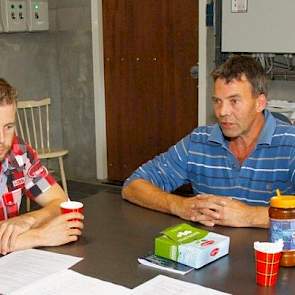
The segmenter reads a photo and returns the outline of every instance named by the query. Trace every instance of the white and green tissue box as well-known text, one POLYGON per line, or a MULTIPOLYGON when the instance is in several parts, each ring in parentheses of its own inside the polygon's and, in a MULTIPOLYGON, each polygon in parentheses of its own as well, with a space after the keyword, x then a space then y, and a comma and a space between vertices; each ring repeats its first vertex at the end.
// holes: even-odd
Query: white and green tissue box
POLYGON ((155 254, 159 256, 167 258, 195 268, 199 268, 229 253, 229 249, 230 237, 218 234, 194 227, 188 224, 183 223, 166 229, 161 232, 161 236, 155 238, 155 254))

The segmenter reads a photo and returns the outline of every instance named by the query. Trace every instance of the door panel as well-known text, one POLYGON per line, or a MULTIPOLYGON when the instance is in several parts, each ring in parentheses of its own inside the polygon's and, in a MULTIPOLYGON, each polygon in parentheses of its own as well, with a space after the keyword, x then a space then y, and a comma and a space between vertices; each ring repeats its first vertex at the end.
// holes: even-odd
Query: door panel
POLYGON ((123 180, 133 172, 138 166, 166 149, 192 130, 197 125, 197 80, 193 80, 190 75, 190 68, 198 62, 198 1, 192 0, 103 0, 105 74, 108 166, 108 180, 123 180))

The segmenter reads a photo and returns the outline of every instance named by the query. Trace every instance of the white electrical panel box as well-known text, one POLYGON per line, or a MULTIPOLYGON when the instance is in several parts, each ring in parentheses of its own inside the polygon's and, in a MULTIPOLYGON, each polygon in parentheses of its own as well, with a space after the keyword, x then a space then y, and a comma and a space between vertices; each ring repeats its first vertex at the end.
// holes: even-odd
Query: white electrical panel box
POLYGON ((49 29, 48 14, 48 0, 27 0, 28 22, 27 21, 29 31, 38 31, 47 30, 49 29))
POLYGON ((49 30, 48 13, 48 0, 0 0, 0 32, 14 32, 37 31, 49 30))
POLYGON ((286 0, 282 1, 274 0, 226 0, 222 2, 222 52, 229 52, 270 53, 295 53, 294 22, 295 0, 286 0))
POLYGON ((27 17, 27 11, 26 0, 1 0, 1 16, 3 28, 4 33, 5 32, 19 32, 26 31, 27 29, 26 19, 27 17))

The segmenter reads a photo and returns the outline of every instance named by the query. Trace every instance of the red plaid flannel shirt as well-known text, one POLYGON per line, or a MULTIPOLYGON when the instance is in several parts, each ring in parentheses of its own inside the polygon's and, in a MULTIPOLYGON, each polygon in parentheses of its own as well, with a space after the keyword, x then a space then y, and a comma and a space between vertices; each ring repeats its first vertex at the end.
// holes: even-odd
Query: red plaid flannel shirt
MULTIPOLYGON (((36 151, 29 145, 24 142, 18 137, 14 136, 11 150, 0 164, 0 178, 1 176, 0 185, 0 190, 1 194, 0 198, 1 204, 4 209, 4 218, 6 219, 8 216, 7 208, 5 206, 7 202, 7 193, 12 191, 13 201, 17 206, 17 211, 18 213, 23 194, 33 200, 38 196, 49 189, 56 182, 52 175, 50 175, 45 167, 41 163, 36 151)), ((1 218, 1 207, 0 209, 0 220, 1 218)))

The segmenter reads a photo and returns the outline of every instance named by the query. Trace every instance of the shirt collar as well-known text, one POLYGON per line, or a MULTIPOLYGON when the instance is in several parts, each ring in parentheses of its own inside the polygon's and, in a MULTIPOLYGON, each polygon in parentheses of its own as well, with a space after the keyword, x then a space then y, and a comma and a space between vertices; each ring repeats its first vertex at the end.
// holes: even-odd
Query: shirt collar
POLYGON ((276 120, 272 114, 267 110, 264 110, 265 122, 262 130, 258 140, 257 144, 266 144, 270 145, 272 140, 272 137, 274 133, 276 126, 276 120))
POLYGON ((4 173, 8 170, 12 170, 20 166, 17 160, 16 159, 16 152, 19 144, 18 143, 18 139, 16 135, 15 134, 12 141, 12 145, 10 150, 7 154, 2 162, 2 170, 4 173))
POLYGON ((7 156, 2 162, 1 165, 2 163, 2 168, 1 173, 6 173, 7 170, 9 165, 7 156))
MULTIPOLYGON (((273 116, 268 110, 264 110, 263 114, 264 114, 265 118, 265 122, 258 140, 256 144, 266 144, 270 145, 271 144, 272 136, 275 130, 276 126, 276 120, 273 116)), ((209 137, 209 141, 215 142, 220 144, 224 146, 227 146, 227 142, 224 137, 220 127, 219 124, 216 123, 213 127, 212 131, 209 137)))
POLYGON ((220 144, 222 145, 226 145, 226 141, 224 137, 220 127, 218 123, 217 123, 213 125, 213 128, 211 133, 209 137, 209 141, 215 142, 220 144))

